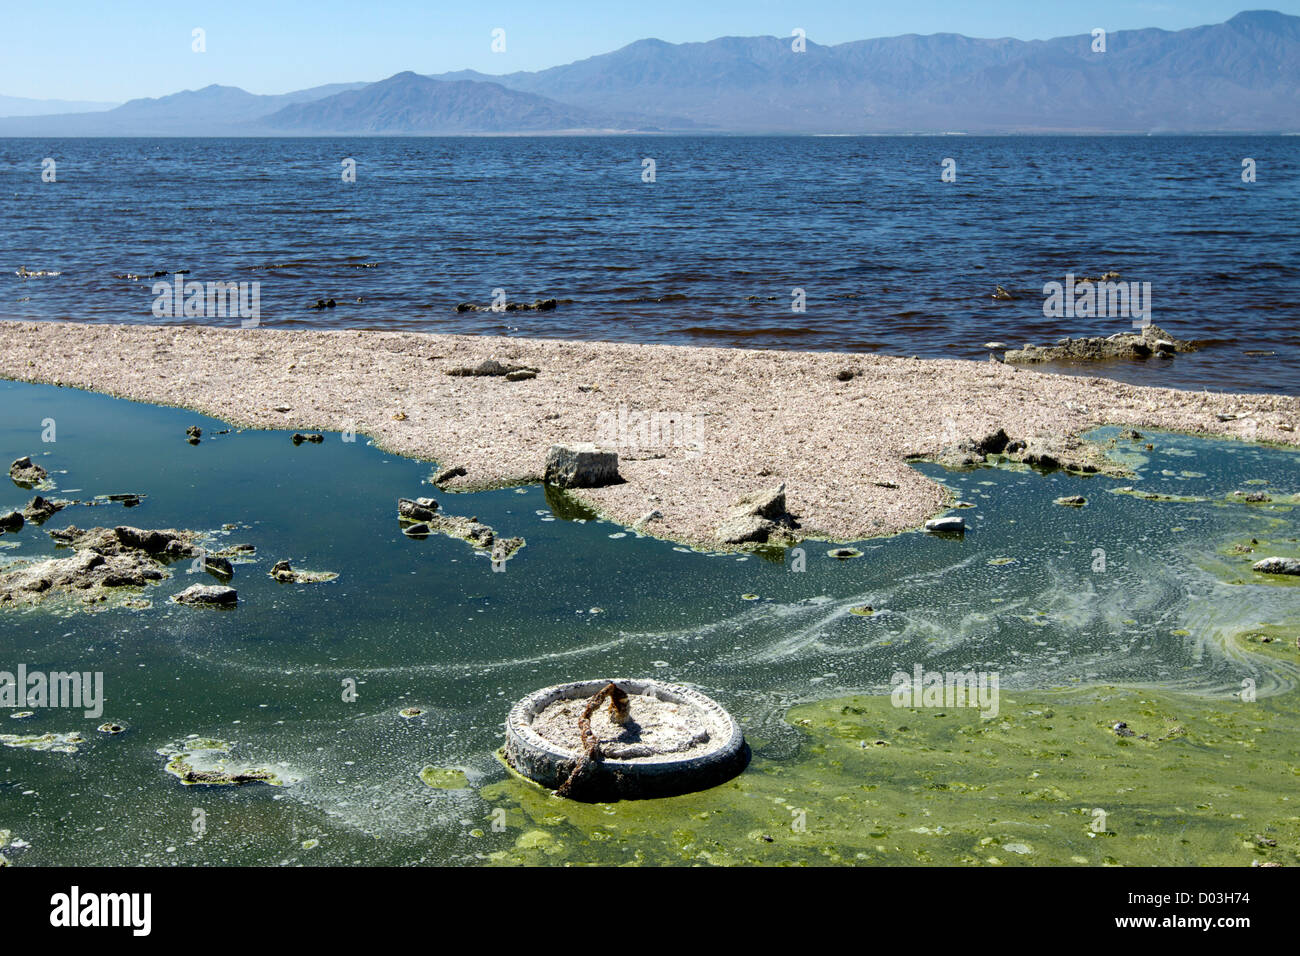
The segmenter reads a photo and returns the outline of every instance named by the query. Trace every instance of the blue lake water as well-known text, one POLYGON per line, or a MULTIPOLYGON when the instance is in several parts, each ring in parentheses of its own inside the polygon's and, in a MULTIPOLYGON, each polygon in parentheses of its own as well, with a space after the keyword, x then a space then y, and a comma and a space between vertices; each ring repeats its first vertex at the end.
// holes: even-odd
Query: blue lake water
POLYGON ((1164 363, 1116 364, 1084 371, 1175 387, 1300 392, 1300 338, 1294 296, 1300 273, 1300 139, 1283 137, 914 137, 904 138, 508 137, 482 138, 0 140, 0 317, 153 323, 151 282, 114 276, 189 269, 191 281, 260 282, 262 322, 273 327, 357 327, 983 358, 985 341, 1049 343, 1060 336, 1128 331, 1129 318, 1044 318, 1043 284, 1118 270, 1124 281, 1151 282, 1152 321, 1179 337, 1207 341, 1205 350, 1164 363), (552 312, 455 313, 457 302, 489 303, 499 287, 511 301, 561 300, 552 312), (55 158, 57 182, 41 182, 41 160, 55 158), (342 182, 342 159, 357 160, 357 182, 342 182), (957 181, 941 182, 943 159, 956 160, 957 181), (48 278, 20 279, 19 267, 62 273, 48 278), (806 312, 790 310, 795 287, 806 292, 806 312), (1245 158, 1256 161, 1256 182, 1241 181, 1245 158), (999 283, 1018 296, 1011 302, 989 298, 999 283), (646 157, 655 159, 655 183, 641 181, 646 157), (325 313, 308 308, 322 296, 339 304, 325 313))

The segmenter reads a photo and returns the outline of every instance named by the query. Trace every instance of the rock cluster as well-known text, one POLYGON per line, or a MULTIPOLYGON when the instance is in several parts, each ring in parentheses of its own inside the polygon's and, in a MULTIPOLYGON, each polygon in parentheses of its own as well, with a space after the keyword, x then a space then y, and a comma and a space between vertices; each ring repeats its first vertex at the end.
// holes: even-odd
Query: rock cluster
POLYGON ((965 468, 986 464, 990 456, 997 455, 1045 470, 1063 470, 1087 474, 1102 472, 1113 475, 1129 474, 1122 465, 1108 460, 1101 448, 1073 437, 1064 437, 1053 441, 1037 438, 1018 440, 1009 438, 1004 429, 1000 429, 982 438, 963 440, 942 449, 933 459, 948 468, 965 468))
POLYGON ((1099 361, 1123 359, 1146 359, 1152 357, 1169 358, 1178 352, 1196 351, 1198 347, 1194 342, 1178 340, 1152 324, 1138 332, 1122 332, 1106 337, 1082 337, 1075 339, 1063 339, 1051 346, 1038 346, 1028 343, 1021 349, 1006 351, 1003 358, 1006 362, 1023 364, 1069 360, 1099 361))
POLYGON ((105 602, 115 588, 140 588, 168 577, 162 561, 198 556, 202 551, 193 543, 197 536, 193 532, 170 530, 145 530, 129 527, 82 529, 70 526, 49 533, 56 542, 76 549, 72 556, 16 565, 0 573, 0 605, 18 606, 37 603, 55 595, 79 597, 86 604, 105 602))
POLYGON ((524 311, 550 311, 557 308, 558 300, 554 298, 549 298, 526 303, 514 302, 505 304, 504 309, 493 305, 481 305, 467 302, 458 304, 454 310, 459 313, 470 312, 478 312, 501 311, 511 312, 524 311))
POLYGON ((501 363, 494 359, 487 359, 472 367, 465 366, 448 369, 445 374, 452 376, 467 377, 503 377, 510 381, 517 381, 535 378, 540 370, 534 367, 501 363))

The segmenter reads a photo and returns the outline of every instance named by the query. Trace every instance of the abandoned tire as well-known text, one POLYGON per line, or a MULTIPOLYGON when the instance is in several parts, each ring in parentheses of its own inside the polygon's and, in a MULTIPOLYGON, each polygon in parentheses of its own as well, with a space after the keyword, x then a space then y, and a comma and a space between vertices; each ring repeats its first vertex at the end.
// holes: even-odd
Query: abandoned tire
MULTIPOLYGON (((623 728, 612 724, 603 707, 592 718, 592 730, 600 741, 601 756, 584 769, 581 785, 573 787, 572 798, 591 801, 667 796, 710 788, 740 773, 750 756, 739 723, 714 700, 688 687, 646 679, 617 679, 613 681, 629 695, 630 720, 623 728)), ((582 754, 576 719, 588 700, 609 682, 605 680, 588 680, 545 687, 520 700, 511 709, 507 719, 505 759, 518 773, 550 789, 558 789, 571 776, 582 754)))

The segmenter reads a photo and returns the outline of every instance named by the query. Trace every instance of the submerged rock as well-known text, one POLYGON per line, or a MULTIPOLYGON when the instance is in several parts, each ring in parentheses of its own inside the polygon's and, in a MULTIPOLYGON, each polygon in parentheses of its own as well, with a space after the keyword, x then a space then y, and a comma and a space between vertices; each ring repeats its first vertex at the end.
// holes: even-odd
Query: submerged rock
POLYGON ((558 300, 554 298, 536 300, 531 303, 510 302, 505 304, 504 308, 499 308, 491 304, 483 305, 467 302, 459 303, 454 310, 459 313, 467 312, 516 311, 550 311, 556 309, 558 305, 558 300))
POLYGON ((338 573, 298 570, 293 568, 288 560, 283 560, 276 563, 269 572, 269 576, 282 583, 320 583, 334 580, 338 577, 338 573))
POLYGON ((164 770, 176 777, 185 785, 236 786, 252 783, 264 783, 274 787, 296 782, 296 778, 266 766, 228 763, 228 759, 235 745, 221 740, 193 736, 155 751, 161 756, 168 758, 164 770))
POLYGON ((1083 496, 1075 495, 1073 496, 1065 496, 1054 499, 1054 504, 1073 507, 1081 507, 1086 505, 1088 500, 1083 496))
POLYGON ((196 426, 189 426, 186 430, 187 441, 192 445, 199 445, 202 435, 202 431, 200 427, 196 426))
POLYGON ((466 541, 478 550, 488 552, 494 562, 507 560, 527 543, 523 537, 499 537, 491 527, 478 521, 476 517, 467 517, 438 513, 430 516, 428 520, 404 527, 403 532, 410 537, 424 537, 431 533, 436 533, 466 541))
POLYGON ((10 466, 9 475, 14 482, 22 486, 30 487, 44 481, 48 478, 48 472, 39 465, 33 463, 30 457, 25 456, 14 461, 10 466))
POLYGON ((172 600, 176 603, 189 606, 204 607, 232 607, 237 605, 237 592, 233 588, 217 585, 205 585, 195 584, 172 596, 172 600))
POLYGON ((618 455, 616 451, 601 449, 592 443, 553 444, 548 452, 544 474, 545 482, 561 488, 595 488, 622 482, 618 470, 618 455))
POLYGON ((77 731, 67 733, 48 733, 41 735, 18 735, 0 734, 0 745, 13 748, 43 752, 76 753, 80 745, 85 742, 85 738, 77 731))
POLYGON ((467 775, 463 770, 452 768, 439 768, 432 766, 426 766, 419 772, 419 779, 428 786, 435 789, 466 789, 469 785, 467 775))
POLYGON ((1300 575, 1300 559, 1274 556, 1262 560, 1253 564, 1253 570, 1260 573, 1288 575, 1300 575))

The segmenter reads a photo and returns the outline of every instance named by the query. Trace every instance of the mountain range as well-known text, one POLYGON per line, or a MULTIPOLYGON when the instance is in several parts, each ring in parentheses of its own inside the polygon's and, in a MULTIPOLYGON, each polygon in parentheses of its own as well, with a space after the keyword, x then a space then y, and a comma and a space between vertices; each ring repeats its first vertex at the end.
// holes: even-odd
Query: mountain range
POLYGON ((751 133, 1290 132, 1300 128, 1300 18, 1270 11, 1251 11, 1220 24, 1173 31, 1146 29, 1110 33, 1100 53, 1091 34, 1037 41, 971 38, 954 34, 910 35, 823 46, 809 40, 799 53, 790 37, 729 37, 693 44, 643 39, 616 51, 544 70, 494 76, 468 71, 430 75, 403 72, 375 83, 340 83, 269 97, 222 85, 130 102, 109 111, 0 118, 0 136, 209 135, 401 135, 623 131, 751 133))

